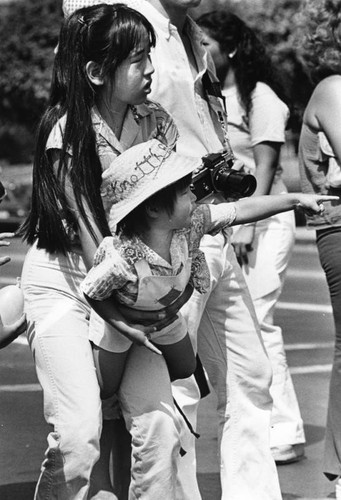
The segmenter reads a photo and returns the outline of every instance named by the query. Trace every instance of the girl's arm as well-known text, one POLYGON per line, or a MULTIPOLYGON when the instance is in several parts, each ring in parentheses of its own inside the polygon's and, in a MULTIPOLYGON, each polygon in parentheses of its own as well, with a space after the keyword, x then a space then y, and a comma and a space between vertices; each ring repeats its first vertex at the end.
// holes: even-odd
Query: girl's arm
MULTIPOLYGON (((85 223, 83 218, 79 214, 71 182, 67 177, 65 183, 65 191, 68 203, 76 216, 78 227, 78 234, 83 252, 83 257, 87 271, 92 267, 94 257, 98 244, 102 241, 103 237, 93 217, 89 207, 85 200, 83 200, 86 215, 97 238, 98 242, 94 239, 85 223)), ((117 304, 114 300, 111 300, 110 307, 112 309, 110 323, 121 333, 128 336, 135 333, 139 335, 142 334, 147 335, 157 330, 157 322, 161 320, 164 321, 163 316, 155 315, 154 320, 155 324, 148 326, 142 326, 138 331, 129 324, 129 323, 119 311, 117 304)), ((59 160, 57 154, 54 163, 55 168, 57 171, 59 160)), ((155 350, 153 345, 153 350, 155 350)))
MULTIPOLYGON (((253 149, 256 167, 255 175, 257 182, 257 187, 253 196, 267 195, 270 192, 280 155, 281 143, 277 142, 263 142, 254 146, 253 149)), ((252 245, 255 234, 255 224, 241 226, 233 235, 232 241, 239 265, 248 264, 248 252, 252 250, 252 245)))
POLYGON ((256 221, 267 218, 275 214, 291 210, 299 207, 308 213, 320 213, 324 211, 323 201, 339 200, 339 196, 317 195, 298 193, 287 193, 289 194, 271 195, 245 198, 235 202, 236 212, 236 216, 232 225, 242 224, 256 221))
POLYGON ((141 325, 129 325, 116 307, 116 301, 110 298, 102 300, 95 300, 84 294, 85 297, 90 305, 99 316, 134 343, 145 346, 152 351, 158 354, 162 354, 149 340, 147 336, 146 329, 150 333, 154 332, 158 329, 154 326, 148 328, 141 325))
MULTIPOLYGON (((4 233, 0 233, 0 246, 9 246, 10 244, 10 242, 5 240, 8 238, 10 239, 14 237, 15 233, 5 232, 4 233)), ((0 258, 0 266, 1 266, 9 262, 10 262, 11 258, 8 256, 4 256, 0 258)))

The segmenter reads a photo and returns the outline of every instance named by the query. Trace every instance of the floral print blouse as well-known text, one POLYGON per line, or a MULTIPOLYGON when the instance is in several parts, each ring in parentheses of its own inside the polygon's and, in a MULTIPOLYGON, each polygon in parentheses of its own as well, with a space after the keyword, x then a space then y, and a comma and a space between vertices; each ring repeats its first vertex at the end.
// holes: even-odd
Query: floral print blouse
POLYGON ((191 228, 174 231, 170 249, 171 263, 166 261, 149 247, 138 237, 128 238, 122 235, 115 235, 104 239, 95 254, 94 265, 81 285, 82 291, 91 298, 98 300, 103 300, 111 296, 114 291, 118 300, 129 306, 134 305, 138 294, 138 278, 134 263, 144 258, 148 263, 153 276, 168 276, 177 275, 182 269, 187 253, 192 259, 191 280, 195 289, 202 293, 208 291, 210 283, 209 269, 203 252, 199 249, 200 241, 204 234, 217 234, 223 227, 231 225, 235 219, 236 211, 234 203, 222 203, 217 205, 208 205, 202 204, 198 205, 192 216, 191 228))

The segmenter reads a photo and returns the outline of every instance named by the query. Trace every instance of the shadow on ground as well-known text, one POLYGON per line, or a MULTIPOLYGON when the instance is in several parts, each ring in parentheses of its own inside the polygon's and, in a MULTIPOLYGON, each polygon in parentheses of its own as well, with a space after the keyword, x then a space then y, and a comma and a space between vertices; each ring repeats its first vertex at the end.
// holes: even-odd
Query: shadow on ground
POLYGON ((0 486, 0 496, 1 500, 32 500, 34 496, 34 492, 36 483, 34 481, 29 483, 22 483, 3 485, 0 486))
POLYGON ((312 444, 319 443, 317 442, 323 441, 325 433, 325 427, 321 426, 312 425, 306 424, 304 424, 304 428, 306 439, 307 444, 311 445, 312 444))

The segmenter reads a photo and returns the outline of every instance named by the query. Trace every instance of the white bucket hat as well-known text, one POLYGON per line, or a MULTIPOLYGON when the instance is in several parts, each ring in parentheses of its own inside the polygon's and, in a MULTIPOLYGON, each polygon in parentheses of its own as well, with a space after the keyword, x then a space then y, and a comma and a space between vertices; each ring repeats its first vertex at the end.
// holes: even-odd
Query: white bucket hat
POLYGON ((117 157, 103 173, 102 179, 101 196, 112 205, 109 216, 109 225, 111 229, 134 209, 151 196, 162 189, 191 173, 202 165, 201 158, 193 158, 180 155, 156 139, 133 146, 117 157))

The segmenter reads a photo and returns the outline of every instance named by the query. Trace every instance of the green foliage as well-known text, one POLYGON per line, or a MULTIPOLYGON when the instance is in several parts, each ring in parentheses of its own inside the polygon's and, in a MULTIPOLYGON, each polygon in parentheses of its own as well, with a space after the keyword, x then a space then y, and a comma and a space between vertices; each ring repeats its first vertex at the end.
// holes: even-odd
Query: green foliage
POLYGON ((33 144, 34 130, 46 104, 48 96, 54 54, 53 50, 56 45, 62 17, 61 1, 51 0, 23 0, 9 3, 0 7, 0 152, 0 158, 5 158, 11 162, 25 162, 31 159, 33 144))

